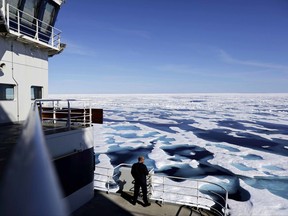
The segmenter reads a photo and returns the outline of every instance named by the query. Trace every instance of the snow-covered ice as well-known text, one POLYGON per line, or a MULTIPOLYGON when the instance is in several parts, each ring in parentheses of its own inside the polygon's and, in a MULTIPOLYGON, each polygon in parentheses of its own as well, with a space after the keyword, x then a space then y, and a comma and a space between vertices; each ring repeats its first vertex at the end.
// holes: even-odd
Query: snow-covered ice
POLYGON ((175 176, 212 181, 221 185, 227 189, 229 193, 228 205, 231 215, 276 215, 288 215, 288 117, 288 94, 169 94, 165 95, 51 95, 52 98, 66 98, 91 99, 93 108, 104 108, 104 125, 94 125, 95 150, 97 158, 97 163, 110 167, 122 163, 134 163, 139 155, 145 155, 147 165, 154 168, 156 173, 175 176))

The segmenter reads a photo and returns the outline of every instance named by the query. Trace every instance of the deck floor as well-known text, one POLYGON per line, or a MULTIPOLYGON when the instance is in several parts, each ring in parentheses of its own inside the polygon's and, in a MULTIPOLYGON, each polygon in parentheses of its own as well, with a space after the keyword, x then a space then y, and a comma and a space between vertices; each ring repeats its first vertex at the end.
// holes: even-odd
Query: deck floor
POLYGON ((106 216, 111 216, 115 215, 120 216, 212 216, 214 215, 204 210, 197 210, 187 206, 165 203, 162 207, 161 205, 155 202, 151 202, 151 206, 144 207, 140 199, 134 207, 131 202, 131 195, 126 193, 118 194, 111 193, 107 194, 108 193, 100 191, 96 191, 93 199, 71 214, 70 216, 106 216))

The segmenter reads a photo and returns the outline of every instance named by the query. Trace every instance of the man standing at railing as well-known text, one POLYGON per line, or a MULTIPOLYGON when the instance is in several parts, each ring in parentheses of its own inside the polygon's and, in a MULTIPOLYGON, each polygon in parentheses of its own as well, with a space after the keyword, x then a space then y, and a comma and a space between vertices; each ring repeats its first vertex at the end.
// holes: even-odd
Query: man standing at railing
POLYGON ((143 195, 144 207, 152 205, 148 202, 147 193, 147 184, 146 179, 148 174, 148 170, 145 164, 144 163, 144 158, 143 156, 139 156, 138 158, 138 162, 133 164, 131 171, 131 173, 135 181, 134 188, 133 205, 135 205, 136 204, 139 193, 140 187, 141 187, 143 195))

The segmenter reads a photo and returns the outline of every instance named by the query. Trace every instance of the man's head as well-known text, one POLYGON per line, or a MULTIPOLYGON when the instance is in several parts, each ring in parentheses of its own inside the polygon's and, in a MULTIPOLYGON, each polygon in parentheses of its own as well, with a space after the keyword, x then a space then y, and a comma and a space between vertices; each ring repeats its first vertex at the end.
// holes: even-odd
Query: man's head
POLYGON ((139 156, 138 159, 139 164, 140 163, 144 163, 144 157, 143 156, 139 156))

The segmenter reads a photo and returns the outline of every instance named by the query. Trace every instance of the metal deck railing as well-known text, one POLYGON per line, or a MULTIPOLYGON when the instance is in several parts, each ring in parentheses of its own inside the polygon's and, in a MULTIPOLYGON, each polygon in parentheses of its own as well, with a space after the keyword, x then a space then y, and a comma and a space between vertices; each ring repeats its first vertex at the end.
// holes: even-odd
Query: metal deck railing
POLYGON ((66 99, 68 100, 60 99, 38 99, 34 101, 38 106, 40 117, 42 124, 45 128, 44 131, 50 130, 61 129, 70 129, 74 127, 90 127, 92 124, 92 117, 91 102, 88 100, 82 100, 66 99))
MULTIPOLYGON (((7 3, 6 8, 3 6, 4 11, 4 15, 6 18, 6 22, 10 33, 20 38, 24 38, 32 42, 36 42, 39 44, 49 47, 53 49, 60 50, 60 45, 61 31, 58 29, 30 15, 7 3)), ((3 5, 5 5, 5 1, 3 1, 3 5)))
MULTIPOLYGON (((150 200, 160 201, 162 203, 171 203, 190 206, 194 207, 198 209, 201 208, 206 209, 219 216, 227 216, 227 207, 228 193, 226 189, 220 185, 209 181, 191 179, 172 176, 167 176, 155 174, 153 168, 150 172, 147 180, 148 192, 150 196, 150 200)), ((120 164, 115 167, 105 167, 96 165, 94 175, 94 189, 110 192, 117 192, 122 187, 119 183, 123 182, 123 176, 121 180, 119 180, 120 172, 120 168, 123 167, 131 168, 133 164, 120 164)), ((124 181, 133 181, 132 177, 124 176, 128 179, 124 179, 124 181)), ((128 191, 133 193, 133 187, 128 191)))
POLYGON ((23 130, 9 158, 9 162, 1 179, 0 192, 0 203, 1 215, 68 215, 67 209, 62 196, 60 187, 54 165, 52 164, 50 154, 47 148, 45 139, 43 134, 37 106, 32 106, 28 116, 23 126, 23 130), (29 198, 27 198, 27 193, 29 190, 29 198))

